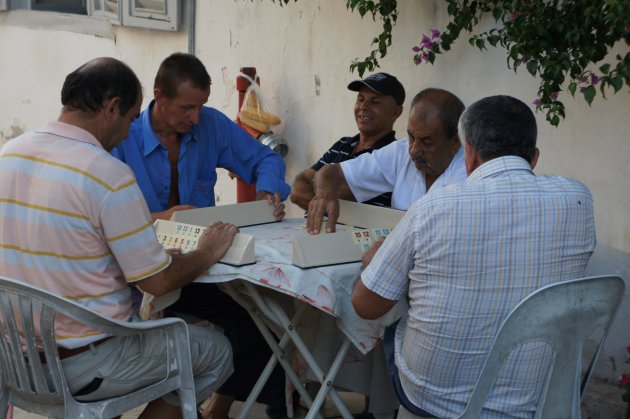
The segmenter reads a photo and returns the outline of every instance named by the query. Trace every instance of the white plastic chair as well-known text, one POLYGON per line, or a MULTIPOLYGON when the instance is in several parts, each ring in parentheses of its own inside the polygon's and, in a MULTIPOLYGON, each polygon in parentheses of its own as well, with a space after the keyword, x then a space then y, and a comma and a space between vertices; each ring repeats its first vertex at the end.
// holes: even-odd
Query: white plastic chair
POLYGON ((544 287, 532 293, 514 308, 499 329, 464 413, 459 418, 464 419, 478 418, 499 371, 511 351, 520 344, 530 341, 544 341, 549 344, 554 356, 539 400, 535 418, 551 419, 564 418, 580 419, 580 399, 605 340, 610 326, 623 297, 625 285, 621 278, 614 276, 598 276, 561 282, 544 287), (580 385, 580 378, 582 374, 582 344, 599 329, 604 329, 598 345, 580 385))
POLYGON ((33 413, 56 418, 91 418, 114 417, 175 390, 179 394, 184 419, 196 419, 197 415, 187 327, 183 320, 175 318, 138 322, 123 322, 102 316, 73 302, 16 280, 0 277, 0 324, 2 328, 0 335, 0 357, 2 376, 0 383, 0 419, 4 419, 9 404, 33 413), (160 381, 127 394, 104 400, 89 402, 79 402, 72 397, 68 388, 56 345, 54 331, 54 319, 57 312, 112 336, 138 335, 158 330, 163 334, 167 352, 167 372, 165 377, 160 381), (41 330, 41 344, 44 351, 41 356, 37 344, 36 328, 41 330))

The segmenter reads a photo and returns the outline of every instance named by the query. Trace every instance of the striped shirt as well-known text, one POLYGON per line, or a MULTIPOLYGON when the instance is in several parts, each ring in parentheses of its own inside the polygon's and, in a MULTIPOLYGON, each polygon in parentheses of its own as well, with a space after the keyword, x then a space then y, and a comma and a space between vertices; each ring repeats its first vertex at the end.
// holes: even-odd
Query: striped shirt
MULTIPOLYGON (((111 156, 91 134, 75 126, 59 122, 50 122, 42 130, 25 134, 8 142, 0 151, 0 275, 24 281, 72 300, 90 309, 119 320, 128 320, 133 313, 128 283, 143 279, 161 271, 170 264, 171 258, 157 241, 149 212, 131 170, 123 163, 111 156)), ((105 337, 98 332, 65 317, 58 318, 56 324, 57 341, 60 345, 70 348, 82 346, 105 337)))
MULTIPOLYGON (((527 162, 519 157, 510 156, 491 160, 477 168, 466 181, 433 191, 412 205, 403 219, 384 243, 362 275, 363 284, 379 295, 390 300, 408 299, 410 307, 407 319, 399 324, 396 335, 396 360, 404 392, 414 404, 438 417, 456 417, 461 414, 472 391, 484 360, 501 323, 510 311, 528 294, 548 284, 580 277, 595 246, 595 233, 592 196, 580 182, 559 177, 535 176, 527 162)), ((549 360, 549 352, 537 342, 522 347, 508 358, 508 367, 502 371, 482 413, 483 418, 532 417, 549 360)))
MULTIPOLYGON (((326 165, 338 163, 355 158, 363 154, 368 153, 381 148, 395 141, 395 132, 392 131, 380 139, 371 146, 363 149, 355 153, 354 150, 359 141, 359 133, 353 137, 344 137, 331 146, 326 152, 311 168, 317 171, 326 165)), ((387 192, 364 201, 364 203, 378 206, 387 207, 391 207, 391 192, 387 192)))

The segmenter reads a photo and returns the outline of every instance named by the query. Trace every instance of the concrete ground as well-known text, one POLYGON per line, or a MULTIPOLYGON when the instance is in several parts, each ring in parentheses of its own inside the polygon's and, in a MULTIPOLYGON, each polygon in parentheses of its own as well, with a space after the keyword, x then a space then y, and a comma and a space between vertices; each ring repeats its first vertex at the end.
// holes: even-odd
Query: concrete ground
MULTIPOLYGON (((628 419, 630 416, 626 416, 627 404, 621 400, 622 390, 614 383, 605 382, 593 377, 589 383, 582 402, 582 419, 628 419)), ((340 395, 352 413, 358 413, 362 411, 363 405, 363 396, 355 393, 341 392, 340 395)), ((265 412, 265 406, 257 403, 248 417, 252 419, 267 419, 265 412)), ((19 409, 15 409, 13 417, 16 419, 39 419, 43 417, 38 415, 25 412, 19 409)), ((326 405, 323 414, 325 418, 329 418, 338 417, 338 413, 330 401, 326 405)), ((123 415, 122 419, 135 419, 142 410, 142 407, 123 415)), ((230 417, 236 417, 241 407, 242 403, 236 402, 230 413, 230 417)), ((294 417, 297 419, 301 419, 305 417, 306 410, 300 407, 294 417)))
MULTIPOLYGON (((340 395, 352 413, 358 413, 362 411, 363 407, 363 396, 355 393, 339 392, 340 395)), ((265 405, 260 404, 256 404, 250 413, 249 418, 254 419, 269 419, 265 413, 265 405)), ((13 419, 40 419, 44 416, 29 413, 19 409, 15 409, 13 415, 13 419)), ((326 418, 338 417, 338 414, 331 401, 327 403, 323 413, 326 418)), ((123 415, 121 419, 136 419, 144 407, 140 407, 123 415)), ((236 402, 233 406, 230 412, 230 417, 236 417, 241 407, 242 403, 236 402)), ((293 418, 298 419, 305 418, 306 410, 300 407, 293 418)))
POLYGON ((587 385, 585 394, 582 400, 582 419, 626 419, 630 418, 627 414, 628 405, 622 399, 623 390, 619 388, 618 384, 604 381, 594 376, 587 385))

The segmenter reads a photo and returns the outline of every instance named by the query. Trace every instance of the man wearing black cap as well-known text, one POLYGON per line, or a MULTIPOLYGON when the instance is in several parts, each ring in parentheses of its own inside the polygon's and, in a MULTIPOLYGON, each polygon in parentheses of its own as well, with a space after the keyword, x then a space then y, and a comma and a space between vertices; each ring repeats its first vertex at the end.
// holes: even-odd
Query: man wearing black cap
MULTIPOLYGON (((365 153, 370 153, 395 141, 394 122, 401 115, 405 98, 405 91, 401 83, 393 76, 386 73, 375 73, 362 80, 355 80, 348 85, 348 89, 358 92, 354 108, 354 113, 359 133, 353 137, 343 137, 332 146, 314 165, 297 175, 292 186, 291 201, 306 210, 314 194, 312 182, 318 170, 327 165, 351 159, 365 153)), ((391 193, 385 193, 364 201, 370 204, 389 207, 391 203, 391 193)), ((343 196, 339 198, 352 199, 351 196, 343 196)))
MULTIPOLYGON (((319 234, 324 215, 328 215, 327 232, 334 232, 339 212, 338 198, 362 202, 383 193, 392 192, 391 207, 400 210, 407 210, 411 204, 433 189, 460 182, 466 178, 463 150, 460 145, 457 129, 458 120, 464 109, 463 103, 452 93, 439 88, 428 88, 422 90, 413 98, 407 126, 407 138, 401 139, 369 154, 364 154, 358 158, 327 166, 318 171, 313 179, 313 198, 309 201, 307 227, 310 234, 319 234)), ((372 251, 366 261, 371 258, 372 251)))

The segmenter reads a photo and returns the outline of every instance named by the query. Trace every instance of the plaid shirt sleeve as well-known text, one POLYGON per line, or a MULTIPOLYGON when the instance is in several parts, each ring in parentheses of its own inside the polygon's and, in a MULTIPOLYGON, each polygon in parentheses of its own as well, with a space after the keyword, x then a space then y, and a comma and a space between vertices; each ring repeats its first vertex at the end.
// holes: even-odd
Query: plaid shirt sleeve
POLYGON ((417 207, 415 203, 408 211, 377 252, 374 258, 361 275, 361 279, 367 288, 386 299, 398 301, 407 295, 409 283, 408 275, 413 266, 415 250, 417 217, 417 207))

